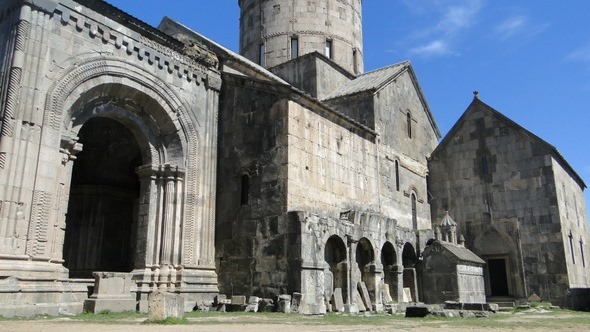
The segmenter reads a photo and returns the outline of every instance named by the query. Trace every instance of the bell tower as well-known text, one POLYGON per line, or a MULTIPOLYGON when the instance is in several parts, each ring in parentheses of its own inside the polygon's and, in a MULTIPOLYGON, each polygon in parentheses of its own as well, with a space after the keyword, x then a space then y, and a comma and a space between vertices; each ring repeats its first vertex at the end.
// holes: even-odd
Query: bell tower
POLYGON ((326 56, 351 73, 358 74, 363 73, 362 12, 362 0, 238 0, 240 8, 240 54, 253 61, 267 68, 273 67, 291 60, 308 53, 316 51, 326 56))

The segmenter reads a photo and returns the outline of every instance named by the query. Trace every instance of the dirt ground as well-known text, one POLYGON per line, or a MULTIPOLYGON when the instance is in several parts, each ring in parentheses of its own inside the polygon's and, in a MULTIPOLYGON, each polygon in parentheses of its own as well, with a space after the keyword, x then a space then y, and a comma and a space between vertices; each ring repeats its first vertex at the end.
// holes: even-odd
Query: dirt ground
POLYGON ((491 318, 413 319, 407 319, 400 316, 372 318, 362 317, 334 317, 328 318, 291 315, 285 316, 255 315, 227 315, 196 317, 189 317, 187 323, 171 325, 146 324, 146 318, 118 318, 95 321, 72 317, 49 318, 29 320, 8 320, 0 321, 0 331, 29 332, 44 331, 76 332, 85 331, 115 332, 140 331, 144 332, 157 331, 209 331, 224 332, 229 331, 252 332, 274 331, 285 332, 327 331, 414 331, 418 332, 431 331, 455 332, 472 331, 590 331, 590 313, 528 313, 516 314, 510 313, 498 314, 491 318))

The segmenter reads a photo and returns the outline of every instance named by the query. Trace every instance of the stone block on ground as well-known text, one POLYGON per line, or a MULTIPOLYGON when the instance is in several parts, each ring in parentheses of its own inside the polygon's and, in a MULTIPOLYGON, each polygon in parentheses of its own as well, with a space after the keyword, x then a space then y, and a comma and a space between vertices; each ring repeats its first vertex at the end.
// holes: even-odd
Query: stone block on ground
POLYGON ((95 285, 93 294, 84 302, 84 309, 89 312, 93 312, 97 313, 103 311, 117 312, 132 311, 136 311, 136 300, 131 293, 131 289, 134 284, 131 274, 126 273, 106 272, 93 272, 95 279, 95 285))
POLYGON ((358 309, 358 311, 362 312, 367 311, 367 309, 364 304, 361 295, 358 290, 359 289, 354 289, 352 295, 355 300, 355 303, 358 309))
POLYGON ((162 292, 154 292, 149 295, 148 319, 151 321, 159 321, 164 320, 170 317, 175 318, 181 318, 184 314, 184 299, 181 295, 162 292))
POLYGON ((371 311, 372 309, 372 304, 368 290, 365 283, 360 281, 357 285, 357 289, 360 294, 362 301, 362 302, 366 309, 366 311, 371 311))
POLYGON ((303 305, 302 300, 303 302, 303 294, 296 292, 294 294, 293 292, 291 307, 292 312, 294 312, 299 313, 300 311, 301 306, 303 305))
POLYGON ((258 312, 259 308, 260 298, 255 296, 251 296, 248 301, 248 303, 245 309, 245 312, 258 312))
POLYGON ((409 288, 403 288, 403 302, 407 303, 412 302, 413 302, 411 289, 409 288))
POLYGON ((284 295, 279 295, 278 300, 277 312, 287 313, 291 313, 291 296, 287 294, 282 294, 284 295))
POLYGON ((343 312, 344 310, 344 306, 342 290, 341 288, 335 288, 332 297, 332 307, 333 311, 338 312, 343 312))
POLYGON ((393 299, 390 293, 389 285, 387 284, 382 284, 380 294, 381 294, 382 302, 385 304, 393 302, 393 299))
POLYGON ((430 310, 425 306, 407 306, 406 309, 405 317, 408 318, 419 318, 426 317, 429 313, 430 315, 430 310))

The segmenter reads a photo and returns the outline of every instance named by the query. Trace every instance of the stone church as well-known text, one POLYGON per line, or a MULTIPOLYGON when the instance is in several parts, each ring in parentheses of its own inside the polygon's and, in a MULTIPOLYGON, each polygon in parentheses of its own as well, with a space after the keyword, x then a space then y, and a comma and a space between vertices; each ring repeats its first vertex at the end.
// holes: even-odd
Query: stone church
MULTIPOLYGON (((571 301, 575 289, 588 288, 590 271, 586 264, 588 233, 582 181, 553 147, 541 158, 542 176, 558 178, 567 195, 559 191, 549 214, 570 213, 566 219, 536 218, 524 220, 498 213, 505 201, 496 198, 483 220, 467 213, 481 214, 474 194, 489 203, 492 192, 460 190, 463 179, 446 170, 469 157, 467 149, 454 152, 447 142, 457 142, 455 129, 438 145, 441 135, 409 61, 365 73, 363 67, 362 0, 320 0, 314 1, 240 0, 240 54, 166 17, 156 29, 100 0, 0 0, 0 305, 0 315, 54 314, 115 306, 122 310, 147 310, 149 294, 159 291, 182 295, 187 309, 211 302, 217 294, 275 297, 282 294, 300 293, 299 313, 316 314, 332 310, 379 310, 387 302, 424 302, 449 289, 429 285, 428 280, 444 280, 443 273, 476 286, 485 277, 485 295, 495 295, 498 259, 505 259, 512 298, 526 298, 534 292, 548 300, 571 301), (523 252, 524 245, 515 239, 512 252, 501 253, 488 249, 498 244, 473 240, 481 228, 514 235, 522 223, 541 223, 561 231, 526 234, 526 241, 548 237, 557 249, 537 258, 551 263, 572 249, 577 266, 551 274, 523 252), (449 209, 467 240, 466 247, 456 243, 460 233, 443 239, 433 230, 443 219, 442 209, 449 209), (456 268, 428 272, 432 279, 423 278, 423 260, 435 264, 438 257, 455 257, 456 268), (565 231, 562 220, 569 220, 571 238, 560 238, 565 231), (561 282, 556 291, 545 291, 553 279, 561 282), (553 164, 563 167, 558 175, 549 174, 553 164), (469 251, 467 247, 485 259, 487 266, 469 251), (437 257, 438 247, 450 254, 437 257), (475 200, 463 207, 462 198, 475 200), (531 280, 551 280, 534 284, 531 280)), ((508 126, 493 120, 464 137, 470 150, 479 136, 495 141, 472 153, 489 155, 489 181, 507 175, 535 173, 520 161, 503 170, 494 147, 516 142, 501 140, 491 134, 508 126)), ((512 183, 540 193, 556 183, 544 180, 512 183)), ((534 217, 541 200, 511 208, 534 217)), ((475 294, 479 303, 484 290, 450 285, 457 294, 475 294)))

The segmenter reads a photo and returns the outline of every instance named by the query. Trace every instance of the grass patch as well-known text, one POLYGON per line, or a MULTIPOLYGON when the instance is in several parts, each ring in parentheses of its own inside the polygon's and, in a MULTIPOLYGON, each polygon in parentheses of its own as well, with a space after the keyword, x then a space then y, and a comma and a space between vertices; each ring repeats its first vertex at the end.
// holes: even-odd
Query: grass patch
POLYGON ((165 319, 161 320, 152 321, 148 320, 145 321, 145 324, 149 324, 168 325, 174 325, 189 324, 189 320, 185 317, 184 316, 179 318, 175 317, 169 317, 165 319))

